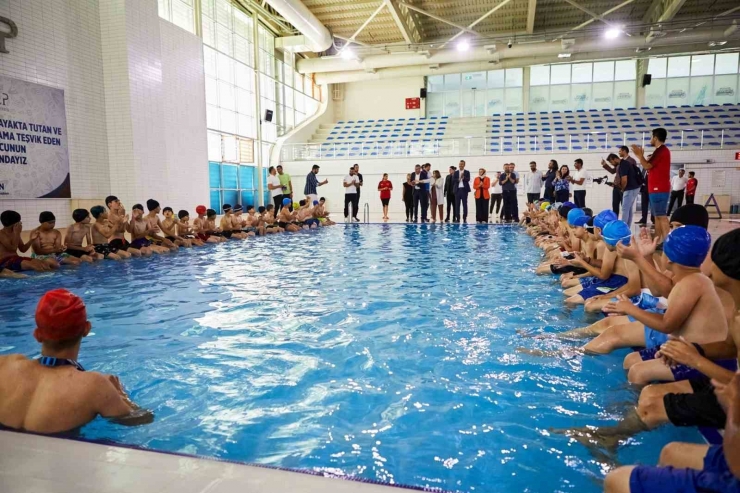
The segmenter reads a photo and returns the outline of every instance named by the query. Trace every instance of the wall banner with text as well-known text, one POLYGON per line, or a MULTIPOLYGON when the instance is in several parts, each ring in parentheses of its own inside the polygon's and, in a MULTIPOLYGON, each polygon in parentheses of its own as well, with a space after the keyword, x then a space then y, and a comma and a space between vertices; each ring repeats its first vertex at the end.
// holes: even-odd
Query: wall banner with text
POLYGON ((71 198, 65 104, 63 90, 1 76, 0 77, 0 199, 55 198, 71 198))

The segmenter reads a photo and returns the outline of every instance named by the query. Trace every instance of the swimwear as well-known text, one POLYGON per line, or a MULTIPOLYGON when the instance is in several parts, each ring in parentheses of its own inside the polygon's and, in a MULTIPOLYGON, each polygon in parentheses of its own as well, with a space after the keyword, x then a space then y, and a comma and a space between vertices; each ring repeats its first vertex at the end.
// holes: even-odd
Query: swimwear
POLYGON ((85 371, 81 364, 80 364, 75 360, 69 359, 65 359, 53 357, 42 356, 36 360, 43 366, 52 367, 67 366, 71 366, 75 367, 79 371, 85 371))
MULTIPOLYGON (((702 377, 704 375, 694 368, 681 364, 670 368, 675 381, 679 381, 695 379, 702 377)), ((714 360, 713 363, 726 369, 734 372, 737 371, 737 359, 714 360)), ((655 359, 655 355, 660 349, 660 347, 651 347, 639 351, 640 356, 643 361, 649 361, 655 359)))
POLYGON ((22 262, 27 259, 16 255, 11 255, 0 259, 0 271, 6 269, 14 272, 18 272, 22 271, 22 262))
POLYGON ((248 233, 251 232, 256 232, 257 230, 257 228, 255 227, 249 226, 251 227, 247 227, 243 229, 242 228, 242 232, 248 233))
MULTIPOLYGON (((582 291, 578 294, 585 300, 597 296, 603 295, 615 290, 627 284, 629 278, 615 274, 604 280, 596 278, 588 285, 583 287, 582 291)), ((589 278, 581 278, 585 280, 589 278)))
POLYGON ((32 253, 32 258, 36 259, 41 260, 51 259, 56 261, 57 263, 61 263, 63 259, 71 256, 68 253, 64 252, 57 254, 58 253, 46 254, 38 254, 32 253))
POLYGON ((279 221, 278 224, 278 226, 284 229, 287 228, 288 224, 290 224, 291 223, 282 222, 284 221, 279 221))
POLYGON ((130 243, 130 247, 136 249, 140 249, 145 248, 151 246, 152 243, 146 238, 139 238, 130 243))
POLYGON ((170 241, 174 243, 176 241, 177 241, 175 237, 171 236, 166 236, 165 238, 170 241))
POLYGON ((702 470, 684 469, 669 467, 638 466, 633 469, 630 476, 630 493, 653 493, 667 491, 687 493, 740 493, 740 481, 732 473, 729 468, 721 445, 710 446, 704 459, 704 466, 702 470))
POLYGON ((232 236, 233 232, 231 231, 224 231, 220 234, 224 237, 228 239, 230 239, 232 236))
POLYGON ((67 248, 67 249, 64 253, 68 255, 73 257, 80 258, 85 255, 89 254, 90 253, 82 250, 78 250, 67 248))
POLYGON ((326 222, 327 218, 318 218, 319 221, 323 223, 324 222, 326 222))
POLYGON ((118 250, 110 245, 108 242, 103 244, 98 244, 94 245, 95 252, 101 254, 106 258, 111 254, 115 254, 118 250))
POLYGON ((126 251, 132 245, 126 240, 121 238, 117 238, 110 241, 109 244, 111 248, 117 250, 115 251, 121 250, 126 251))
POLYGON ((149 236, 145 238, 150 242, 150 243, 155 245, 160 246, 163 244, 163 238, 157 237, 149 236))
POLYGON ((205 242, 209 239, 210 235, 205 233, 198 233, 196 236, 198 239, 204 242, 205 242))
MULTIPOLYGON (((651 349, 658 348, 669 340, 669 334, 658 331, 647 326, 645 326, 644 329, 645 340, 645 344, 646 348, 651 349)), ((627 318, 632 322, 636 320, 631 317, 627 318)))
POLYGON ((589 271, 581 267, 570 265, 562 265, 550 264, 550 269, 553 274, 559 274, 572 273, 575 275, 580 275, 589 271))
POLYGON ((714 388, 709 378, 704 376, 688 380, 693 390, 692 394, 679 394, 673 393, 664 395, 663 402, 667 416, 672 424, 676 426, 689 427, 700 426, 723 429, 725 425, 727 417, 725 412, 719 403, 714 393, 714 388))
POLYGON ((308 220, 304 221, 304 224, 308 225, 309 227, 315 224, 316 225, 318 226, 319 223, 317 219, 313 219, 313 218, 311 219, 306 219, 308 220))

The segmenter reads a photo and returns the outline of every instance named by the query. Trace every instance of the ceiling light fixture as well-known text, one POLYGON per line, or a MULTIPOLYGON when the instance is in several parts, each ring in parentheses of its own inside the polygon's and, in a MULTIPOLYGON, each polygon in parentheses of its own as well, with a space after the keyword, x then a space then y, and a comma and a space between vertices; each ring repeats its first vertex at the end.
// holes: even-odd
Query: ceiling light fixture
POLYGON ((469 42, 466 40, 462 40, 458 42, 456 47, 458 51, 463 52, 468 51, 470 47, 469 42))
POLYGON ((345 48, 347 49, 342 50, 340 54, 341 58, 346 60, 350 60, 356 58, 355 54, 354 53, 350 48, 345 48))
POLYGON ((611 28, 605 32, 605 37, 608 39, 616 39, 621 34, 621 30, 617 28, 611 28))
POLYGON ((558 58, 569 58, 571 57, 571 53, 560 53, 559 55, 558 53, 558 58))

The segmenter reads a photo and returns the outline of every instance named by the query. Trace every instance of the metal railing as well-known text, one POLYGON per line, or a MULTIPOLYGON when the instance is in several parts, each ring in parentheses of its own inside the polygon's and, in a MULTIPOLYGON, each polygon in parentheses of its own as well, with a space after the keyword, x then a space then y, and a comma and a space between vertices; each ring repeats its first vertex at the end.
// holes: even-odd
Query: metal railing
MULTIPOLYGON (((281 151, 281 161, 325 160, 355 158, 370 158, 374 159, 435 156, 478 156, 550 152, 557 153, 578 153, 598 151, 613 151, 616 146, 635 144, 646 145, 651 137, 651 130, 626 132, 612 131, 608 132, 600 131, 577 133, 536 133, 506 134, 435 139, 389 139, 365 141, 285 144, 281 151)), ((727 128, 705 128, 701 129, 668 129, 668 146, 674 149, 701 149, 716 150, 725 148, 727 133, 727 128)), ((738 147, 737 142, 729 141, 730 147, 738 147)))

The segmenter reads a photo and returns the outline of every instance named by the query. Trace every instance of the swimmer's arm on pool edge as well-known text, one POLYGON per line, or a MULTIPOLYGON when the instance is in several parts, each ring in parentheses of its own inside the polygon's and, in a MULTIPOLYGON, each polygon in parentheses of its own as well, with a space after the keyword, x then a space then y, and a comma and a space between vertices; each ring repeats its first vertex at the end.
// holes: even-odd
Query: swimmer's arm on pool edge
POLYGON ((151 411, 141 408, 131 401, 119 381, 117 377, 110 375, 104 375, 99 373, 95 373, 97 380, 94 389, 95 394, 93 398, 97 401, 96 412, 105 418, 111 419, 117 423, 128 426, 134 426, 151 423, 154 419, 154 415, 151 411))

